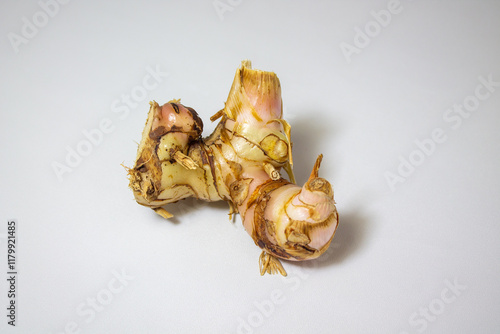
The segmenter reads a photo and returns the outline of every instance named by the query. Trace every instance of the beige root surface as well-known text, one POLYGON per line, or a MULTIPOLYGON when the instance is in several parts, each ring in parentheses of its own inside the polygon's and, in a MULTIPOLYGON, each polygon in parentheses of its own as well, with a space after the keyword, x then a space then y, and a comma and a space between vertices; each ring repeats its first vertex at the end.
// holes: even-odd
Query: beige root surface
POLYGON ((211 117, 211 121, 220 120, 214 132, 206 138, 202 138, 203 123, 194 109, 182 105, 179 100, 172 100, 162 106, 152 101, 134 167, 128 170, 131 188, 138 203, 151 208, 163 217, 168 218, 173 217, 163 206, 191 196, 208 201, 226 200, 230 207, 230 218, 234 212, 241 215, 244 227, 262 251, 259 261, 261 274, 286 273, 279 259, 298 261, 316 258, 326 251, 338 227, 338 216, 330 183, 317 175, 323 155, 318 157, 308 181, 301 187, 294 184, 291 135, 291 127, 283 118, 280 82, 275 73, 251 69, 250 61, 243 61, 237 71, 224 108, 211 117), (288 174, 290 181, 283 178, 280 172, 282 168, 288 174))

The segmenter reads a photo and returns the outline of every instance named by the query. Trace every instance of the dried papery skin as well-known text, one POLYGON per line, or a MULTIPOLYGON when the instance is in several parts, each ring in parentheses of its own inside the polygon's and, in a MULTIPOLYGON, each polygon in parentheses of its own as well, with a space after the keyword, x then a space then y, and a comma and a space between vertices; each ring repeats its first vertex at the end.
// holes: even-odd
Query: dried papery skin
POLYGON ((230 217, 235 213, 240 213, 245 228, 255 242, 263 251, 259 260, 261 273, 279 273, 287 275, 278 258, 296 261, 316 258, 326 251, 338 227, 338 218, 331 185, 328 181, 318 176, 322 155, 318 157, 308 180, 303 187, 296 186, 292 170, 290 126, 282 117, 281 87, 277 76, 271 72, 253 70, 249 61, 243 61, 235 76, 225 107, 210 118, 213 121, 220 118, 219 123, 212 134, 205 139, 201 139, 203 124, 194 109, 182 105, 179 100, 173 100, 160 107, 156 102, 152 101, 134 168, 129 169, 130 186, 138 203, 152 208, 164 218, 173 216, 161 206, 191 196, 208 201, 226 200, 230 206, 230 217), (279 171, 282 167, 288 174, 291 181, 282 178, 279 171))

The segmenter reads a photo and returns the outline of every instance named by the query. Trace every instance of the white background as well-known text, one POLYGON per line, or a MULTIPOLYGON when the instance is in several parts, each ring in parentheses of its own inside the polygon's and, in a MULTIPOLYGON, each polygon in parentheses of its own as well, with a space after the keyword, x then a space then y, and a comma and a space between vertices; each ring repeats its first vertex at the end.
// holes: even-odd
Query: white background
POLYGON ((13 333, 497 333, 500 325, 500 232, 499 211, 500 3, 496 1, 401 1, 388 19, 388 1, 271 1, 229 0, 211 1, 74 1, 56 6, 48 0, 21 2, 3 1, 0 7, 1 94, 0 244, 0 333, 13 333), (151 99, 161 104, 175 98, 196 109, 205 123, 205 136, 214 128, 208 118, 222 107, 241 59, 251 59, 254 68, 276 72, 280 78, 286 118, 292 125, 296 181, 304 183, 318 153, 325 154, 320 174, 332 183, 341 220, 330 251, 314 262, 283 264, 290 276, 260 276, 258 266, 259 251, 237 217, 235 224, 228 222, 226 203, 210 204, 189 200, 168 207, 177 217, 169 222, 135 203, 122 165, 132 166, 151 99), (7 325, 6 238, 8 218, 18 220, 17 266, 18 271, 16 328, 7 325), (100 122, 111 122, 110 130, 89 147, 84 132, 99 128, 100 122), (141 88, 149 70, 162 72, 152 89, 141 88), (469 102, 470 116, 458 119, 449 109, 469 102), (71 168, 66 160, 70 149, 88 150, 71 168), (440 143, 428 144, 434 130, 441 131, 440 143), (58 164, 68 167, 59 179, 53 167, 58 164), (427 143, 427 155, 418 149, 416 141, 427 143), (114 278, 118 272, 126 276, 122 283, 114 278), (495 83, 482 87, 480 77, 495 83), (349 43, 356 53, 342 52, 349 43), (134 94, 129 107, 122 99, 134 94), (402 166, 411 159, 418 167, 402 166))

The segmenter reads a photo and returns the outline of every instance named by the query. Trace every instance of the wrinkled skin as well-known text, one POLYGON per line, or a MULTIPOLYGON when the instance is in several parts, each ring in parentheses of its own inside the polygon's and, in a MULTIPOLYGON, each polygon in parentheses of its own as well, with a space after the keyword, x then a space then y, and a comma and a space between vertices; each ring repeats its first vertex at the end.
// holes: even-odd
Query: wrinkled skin
POLYGON ((290 127, 282 118, 281 90, 279 81, 274 73, 252 70, 249 62, 243 62, 236 75, 224 108, 210 119, 222 118, 213 133, 205 139, 201 138, 203 124, 195 111, 173 100, 160 107, 156 102, 152 102, 134 168, 129 169, 130 185, 139 204, 153 208, 159 214, 167 218, 172 216, 161 206, 191 196, 208 201, 226 200, 230 206, 230 214, 240 213, 245 229, 263 251, 260 258, 261 275, 266 272, 286 274, 278 258, 297 261, 316 258, 326 251, 338 227, 338 217, 330 183, 317 175, 322 156, 318 157, 310 177, 303 187, 293 184, 290 127), (279 171, 282 167, 289 175, 291 182, 281 177, 279 171))

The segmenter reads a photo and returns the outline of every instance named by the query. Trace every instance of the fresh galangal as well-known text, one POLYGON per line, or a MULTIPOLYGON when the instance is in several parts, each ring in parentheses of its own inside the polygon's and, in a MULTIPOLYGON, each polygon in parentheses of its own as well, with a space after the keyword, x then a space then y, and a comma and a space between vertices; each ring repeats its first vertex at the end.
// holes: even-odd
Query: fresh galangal
POLYGON ((241 215, 244 227, 262 251, 259 261, 261 274, 267 273, 287 275, 279 259, 298 261, 316 258, 325 252, 332 240, 338 225, 338 218, 331 185, 327 180, 318 176, 322 155, 316 160, 309 178, 303 187, 296 186, 292 170, 292 145, 290 137, 290 126, 283 118, 280 82, 275 73, 251 69, 250 61, 243 61, 237 71, 224 108, 211 117, 211 121, 220 120, 213 133, 206 138, 202 138, 203 123, 194 109, 182 105, 179 100, 172 100, 161 106, 154 101, 150 103, 150 108, 134 167, 128 170, 131 188, 138 203, 151 208, 165 218, 173 217, 163 206, 191 196, 207 201, 225 200, 230 205, 230 216, 236 212, 241 215), (279 171, 283 168, 287 173, 290 181, 282 177, 279 171))

